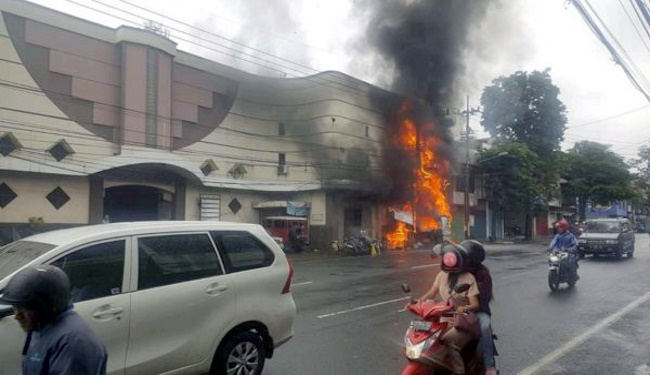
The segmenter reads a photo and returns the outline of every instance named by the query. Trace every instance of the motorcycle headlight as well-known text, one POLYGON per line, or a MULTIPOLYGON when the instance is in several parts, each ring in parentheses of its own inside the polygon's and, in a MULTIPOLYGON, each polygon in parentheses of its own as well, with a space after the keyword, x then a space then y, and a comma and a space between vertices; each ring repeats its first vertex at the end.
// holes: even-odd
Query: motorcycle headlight
POLYGON ((618 240, 606 240, 605 243, 608 244, 617 244, 618 242, 618 240))
POLYGON ((557 262, 559 261, 559 257, 557 255, 554 255, 550 256, 549 260, 552 262, 557 262))
POLYGON ((405 353, 406 357, 413 360, 417 360, 421 356, 422 352, 428 349, 436 340, 438 338, 439 332, 437 332, 428 339, 418 344, 412 344, 409 338, 405 338, 405 349, 406 347, 405 353))
POLYGON ((405 353, 407 358, 412 359, 414 360, 419 358, 423 351, 425 346, 426 345, 428 340, 426 341, 422 341, 421 343, 413 345, 407 337, 406 342, 406 348, 405 353))

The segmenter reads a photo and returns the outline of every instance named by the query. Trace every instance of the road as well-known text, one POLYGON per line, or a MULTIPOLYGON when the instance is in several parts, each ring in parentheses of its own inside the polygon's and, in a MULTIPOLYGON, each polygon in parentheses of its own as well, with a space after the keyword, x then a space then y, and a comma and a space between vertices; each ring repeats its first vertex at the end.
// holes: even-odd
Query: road
MULTIPOLYGON (((588 258, 582 261, 579 272, 581 277, 576 288, 550 293, 546 282, 547 268, 544 246, 539 244, 489 246, 486 265, 492 270, 495 290, 493 327, 499 338, 497 345, 500 352, 497 362, 502 374, 619 374, 650 375, 650 321, 646 315, 650 308, 650 252, 649 235, 637 236, 635 258, 621 260, 588 258)), ((401 311, 406 301, 400 287, 401 283, 409 283, 417 296, 423 294, 431 284, 438 269, 437 261, 422 250, 404 253, 393 253, 372 257, 334 257, 306 255, 292 256, 295 269, 293 292, 298 308, 294 338, 278 350, 265 367, 264 375, 295 375, 398 374, 405 362, 400 353, 402 336, 412 316, 407 312, 401 311)))

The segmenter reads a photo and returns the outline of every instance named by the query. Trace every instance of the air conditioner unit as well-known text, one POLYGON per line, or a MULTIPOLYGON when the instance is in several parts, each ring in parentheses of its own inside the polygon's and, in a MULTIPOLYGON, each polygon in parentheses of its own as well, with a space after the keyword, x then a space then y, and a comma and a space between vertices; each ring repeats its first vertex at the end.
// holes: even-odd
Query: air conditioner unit
POLYGON ((280 174, 288 174, 289 170, 289 169, 288 165, 284 164, 277 166, 277 173, 280 174))

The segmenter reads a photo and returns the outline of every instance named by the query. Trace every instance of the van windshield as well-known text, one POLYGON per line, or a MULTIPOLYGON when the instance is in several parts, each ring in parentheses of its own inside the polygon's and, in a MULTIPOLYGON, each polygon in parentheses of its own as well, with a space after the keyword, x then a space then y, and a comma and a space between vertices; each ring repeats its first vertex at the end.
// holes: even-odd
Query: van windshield
POLYGON ((585 228, 585 232, 598 233, 618 233, 621 231, 620 226, 618 222, 612 222, 587 222, 585 228))
POLYGON ((56 246, 55 245, 37 242, 27 241, 17 241, 0 247, 0 281, 23 266, 52 249, 56 246))

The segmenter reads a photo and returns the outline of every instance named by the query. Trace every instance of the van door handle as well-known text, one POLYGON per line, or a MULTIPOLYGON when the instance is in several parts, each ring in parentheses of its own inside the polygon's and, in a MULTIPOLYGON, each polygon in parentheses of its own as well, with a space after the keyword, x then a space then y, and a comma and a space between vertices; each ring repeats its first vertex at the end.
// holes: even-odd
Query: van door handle
POLYGON ((104 319, 109 318, 112 316, 120 314, 125 311, 123 307, 112 307, 114 308, 105 309, 101 309, 97 311, 92 314, 92 317, 96 319, 104 319))
POLYGON ((229 286, 225 285, 214 284, 209 286, 206 289, 206 293, 208 294, 215 295, 220 293, 228 289, 228 287, 229 286))

